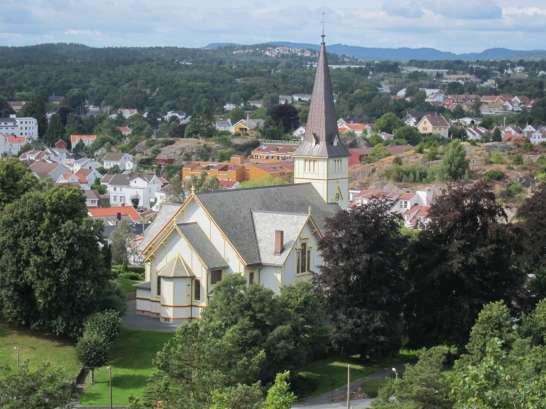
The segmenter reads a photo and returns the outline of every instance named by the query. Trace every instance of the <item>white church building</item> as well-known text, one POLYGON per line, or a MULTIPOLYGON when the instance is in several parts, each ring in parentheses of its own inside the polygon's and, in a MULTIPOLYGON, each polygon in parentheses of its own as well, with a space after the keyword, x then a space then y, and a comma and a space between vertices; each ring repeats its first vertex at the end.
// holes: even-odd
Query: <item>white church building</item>
POLYGON ((321 45, 310 109, 304 137, 294 156, 294 184, 259 188, 229 190, 203 193, 192 193, 182 205, 164 205, 153 223, 146 231, 142 246, 145 262, 145 282, 136 286, 137 313, 154 316, 166 322, 175 322, 199 318, 213 296, 215 285, 229 274, 240 274, 249 284, 256 283, 277 292, 284 286, 311 279, 312 274, 320 271, 322 261, 318 246, 319 240, 325 229, 326 220, 348 206, 348 151, 339 138, 324 38, 321 45))

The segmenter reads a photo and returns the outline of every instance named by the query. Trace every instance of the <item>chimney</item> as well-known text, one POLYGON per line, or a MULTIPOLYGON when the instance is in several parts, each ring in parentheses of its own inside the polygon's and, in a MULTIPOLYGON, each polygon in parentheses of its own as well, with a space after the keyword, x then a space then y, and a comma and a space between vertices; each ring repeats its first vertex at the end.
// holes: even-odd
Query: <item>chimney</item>
POLYGON ((284 245, 283 241, 284 239, 284 232, 281 230, 276 230, 275 233, 274 253, 274 255, 279 255, 282 253, 284 245))

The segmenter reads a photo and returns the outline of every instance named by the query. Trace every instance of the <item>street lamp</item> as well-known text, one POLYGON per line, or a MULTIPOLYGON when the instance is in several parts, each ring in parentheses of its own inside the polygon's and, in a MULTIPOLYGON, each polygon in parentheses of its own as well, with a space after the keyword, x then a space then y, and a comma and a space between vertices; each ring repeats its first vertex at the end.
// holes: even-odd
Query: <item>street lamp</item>
POLYGON ((110 409, 113 409, 113 403, 112 384, 112 370, 111 366, 109 366, 107 367, 109 374, 109 386, 110 404, 110 409))
POLYGON ((398 373, 396 368, 394 366, 392 369, 393 374, 395 378, 395 380, 398 380, 398 373))
POLYGON ((16 351, 17 369, 21 368, 20 367, 20 351, 18 347, 19 346, 14 346, 14 350, 16 351))

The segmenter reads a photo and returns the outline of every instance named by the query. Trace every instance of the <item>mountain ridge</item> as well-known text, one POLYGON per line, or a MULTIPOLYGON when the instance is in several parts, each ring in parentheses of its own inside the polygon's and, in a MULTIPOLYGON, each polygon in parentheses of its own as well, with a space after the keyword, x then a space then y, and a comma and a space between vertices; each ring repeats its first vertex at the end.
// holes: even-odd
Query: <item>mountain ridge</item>
MULTIPOLYGON (((480 52, 460 53, 449 52, 427 47, 413 48, 407 47, 389 48, 354 46, 338 43, 328 45, 328 52, 334 54, 342 56, 347 56, 363 60, 388 60, 399 61, 422 60, 462 60, 466 61, 483 60, 521 60, 546 59, 546 50, 516 50, 505 48, 492 48, 486 49, 480 52)), ((212 43, 203 48, 210 49, 233 48, 268 46, 285 46, 295 48, 302 48, 314 50, 318 50, 320 45, 316 44, 284 41, 274 41, 265 43, 248 45, 229 43, 212 43)))

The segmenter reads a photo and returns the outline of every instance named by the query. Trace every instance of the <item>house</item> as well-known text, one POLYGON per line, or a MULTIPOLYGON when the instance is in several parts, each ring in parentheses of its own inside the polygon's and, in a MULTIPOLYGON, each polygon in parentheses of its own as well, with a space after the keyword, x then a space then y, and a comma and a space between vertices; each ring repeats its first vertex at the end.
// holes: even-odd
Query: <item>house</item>
POLYGON ((320 51, 305 137, 294 154, 294 184, 247 189, 237 189, 203 193, 192 193, 180 207, 162 207, 156 219, 145 232, 142 249, 145 265, 145 282, 136 286, 137 313, 157 317, 162 321, 181 322, 200 318, 202 311, 208 306, 213 289, 226 275, 236 274, 242 276, 250 284, 258 284, 277 292, 284 286, 298 282, 311 280, 313 273, 319 273, 323 263, 318 244, 325 230, 326 220, 348 204, 348 152, 338 135, 332 91, 324 42, 322 41, 320 51))
POLYGON ((130 127, 126 126, 120 126, 116 128, 122 135, 126 137, 132 134, 132 130, 130 127))
POLYGON ((104 155, 103 160, 103 168, 108 170, 116 166, 122 171, 130 171, 134 169, 135 164, 133 156, 127 153, 117 152, 109 152, 104 155))
POLYGON ((114 225, 119 221, 125 217, 131 223, 140 223, 141 219, 140 214, 131 206, 126 206, 124 207, 110 207, 104 208, 94 207, 88 208, 88 215, 92 218, 98 220, 102 220, 105 224, 114 225))
POLYGON ((430 220, 429 215, 431 206, 421 205, 415 205, 409 209, 403 214, 404 224, 407 228, 416 229, 420 229, 428 224, 430 220))
POLYGON ((475 127, 470 127, 465 129, 467 137, 468 140, 475 141, 483 141, 486 136, 490 133, 490 131, 483 127, 477 126, 475 127))
POLYGON ((159 178, 155 175, 133 174, 117 174, 111 175, 107 174, 101 179, 101 183, 105 185, 108 191, 111 206, 133 206, 148 209, 155 205, 155 193, 161 190, 162 184, 159 178))
POLYGON ((531 143, 536 145, 539 144, 546 142, 546 129, 542 128, 538 130, 536 130, 530 135, 529 140, 531 143))
POLYGON ((215 122, 215 129, 220 132, 231 132, 232 126, 233 126, 230 119, 225 119, 227 120, 220 120, 215 122))
POLYGON ((38 123, 36 119, 31 117, 18 117, 15 115, 11 115, 6 118, 0 118, 0 135, 5 136, 10 136, 25 137, 29 140, 36 140, 38 137, 38 123))
POLYGON ((55 184, 60 185, 68 184, 71 185, 79 185, 80 180, 78 176, 70 172, 68 172, 59 176, 54 182, 55 184))
POLYGON ((7 102, 10 107, 17 113, 17 112, 21 111, 26 104, 26 101, 19 100, 15 100, 13 101, 9 101, 7 102))
POLYGON ((76 173, 81 169, 97 170, 101 168, 102 164, 95 160, 91 158, 79 158, 81 159, 74 160, 72 164, 72 172, 76 173))
POLYGON ((293 160, 294 153, 298 147, 298 145, 294 143, 287 143, 265 142, 250 152, 249 158, 255 160, 272 160, 276 161, 293 160))
POLYGON ((168 121, 172 120, 171 119, 171 118, 175 118, 180 122, 184 121, 187 117, 187 115, 185 112, 181 111, 169 111, 163 116, 163 120, 168 121))
POLYGON ((258 129, 263 127, 264 123, 264 119, 252 119, 248 118, 246 119, 242 119, 237 122, 232 126, 231 133, 235 135, 254 135, 257 133, 258 129))
POLYGON ((437 134, 447 139, 449 135, 449 129, 450 125, 446 118, 442 115, 437 113, 429 113, 422 117, 418 123, 417 128, 421 134, 437 134))
POLYGON ((83 190, 89 190, 96 180, 101 178, 102 176, 96 169, 92 169, 80 168, 74 175, 78 177, 78 182, 83 190))
POLYGON ((430 206, 433 201, 433 194, 432 190, 406 191, 387 191, 379 189, 365 189, 359 192, 353 192, 351 203, 351 207, 364 205, 375 199, 389 199, 392 203, 391 211, 403 215, 410 209, 416 206, 430 206))
POLYGON ((311 94, 292 94, 293 102, 300 102, 309 103, 311 100, 311 94))
POLYGON ((99 203, 100 199, 96 192, 92 190, 84 190, 83 193, 85 197, 86 201, 86 207, 89 208, 95 208, 99 206, 99 203))
POLYGON ((407 112, 404 118, 404 121, 405 125, 415 127, 417 127, 418 122, 421 117, 422 116, 418 114, 413 112, 407 112))
POLYGON ((246 103, 250 106, 254 108, 258 108, 258 109, 263 107, 263 102, 260 100, 250 100, 246 103))
POLYGON ((349 133, 353 133, 357 136, 364 136, 368 135, 371 131, 371 125, 367 124, 352 122, 347 122, 341 118, 338 122, 338 131, 342 136, 349 133))
POLYGON ((65 150, 66 151, 68 149, 67 144, 64 140, 60 139, 54 143, 54 148, 59 149, 65 150))
POLYGON ((23 136, 7 135, 0 135, 0 155, 5 156, 18 156, 21 149, 27 142, 27 138, 23 136))
POLYGON ((114 119, 117 115, 121 115, 124 119, 128 119, 135 115, 139 114, 138 110, 134 108, 121 108, 116 111, 116 114, 113 115, 114 119))
POLYGON ((97 137, 97 135, 93 134, 73 134, 70 136, 71 148, 73 150, 74 150, 77 144, 81 141, 83 145, 87 147, 94 143, 97 137))
POLYGON ((303 137, 305 134, 305 126, 300 126, 300 127, 293 131, 292 135, 299 140, 303 139, 303 137))
POLYGON ((70 169, 64 165, 60 163, 51 162, 43 160, 39 160, 32 163, 29 168, 34 175, 40 178, 49 178, 53 180, 53 181, 57 181, 61 175, 71 173, 70 169))
POLYGON ((228 112, 233 110, 238 107, 238 105, 231 103, 226 103, 223 108, 224 108, 224 110, 228 112))
POLYGON ((280 105, 285 104, 291 104, 293 101, 293 97, 290 95, 279 95, 279 101, 278 99, 280 105))

